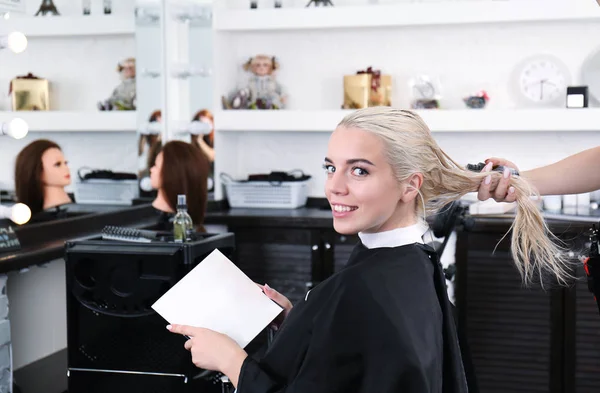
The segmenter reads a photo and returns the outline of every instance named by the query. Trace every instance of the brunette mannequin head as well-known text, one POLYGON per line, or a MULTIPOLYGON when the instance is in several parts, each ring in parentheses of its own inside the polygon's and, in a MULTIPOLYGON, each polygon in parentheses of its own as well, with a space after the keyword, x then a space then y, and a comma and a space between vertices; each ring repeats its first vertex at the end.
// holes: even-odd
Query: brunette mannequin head
POLYGON ((59 145, 49 140, 40 139, 32 142, 20 151, 16 159, 15 168, 15 189, 18 201, 29 206, 33 215, 47 208, 73 202, 63 188, 71 184, 69 168, 59 145))
POLYGON ((158 195, 152 205, 159 210, 170 212, 176 212, 177 194, 185 194, 187 198, 188 212, 197 228, 202 228, 207 204, 207 179, 209 171, 209 164, 206 157, 199 148, 188 143, 180 141, 170 141, 163 146, 157 155, 154 164, 150 170, 152 187, 158 190, 158 195))

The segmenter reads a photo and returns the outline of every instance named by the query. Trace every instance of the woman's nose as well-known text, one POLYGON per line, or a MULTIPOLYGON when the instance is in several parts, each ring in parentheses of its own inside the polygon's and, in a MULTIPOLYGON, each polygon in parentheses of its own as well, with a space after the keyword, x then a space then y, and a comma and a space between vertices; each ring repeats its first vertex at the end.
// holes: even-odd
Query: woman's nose
POLYGON ((346 178, 340 173, 334 173, 328 178, 326 186, 328 191, 334 194, 338 195, 342 195, 347 194, 348 190, 346 182, 346 178))

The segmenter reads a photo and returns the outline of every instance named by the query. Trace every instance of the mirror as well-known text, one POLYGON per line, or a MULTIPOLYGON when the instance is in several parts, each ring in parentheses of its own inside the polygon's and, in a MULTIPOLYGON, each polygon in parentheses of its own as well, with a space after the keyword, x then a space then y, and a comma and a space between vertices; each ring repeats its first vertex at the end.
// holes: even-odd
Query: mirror
POLYGON ((191 68, 195 71, 193 76, 190 80, 190 118, 192 125, 190 130, 192 142, 201 148, 208 158, 211 164, 208 187, 209 199, 214 199, 214 163, 215 157, 214 134, 213 81, 213 44, 212 21, 212 5, 204 4, 197 7, 195 12, 198 18, 190 23, 189 42, 189 56, 191 68))
POLYGON ((104 1, 96 2, 55 0, 50 2, 32 0, 7 3, 24 5, 18 12, 11 12, 7 19, 3 14, 0 23, 0 36, 16 32, 23 32, 28 40, 25 50, 17 52, 7 49, 0 49, 0 61, 2 68, 0 103, 0 123, 9 123, 18 117, 28 125, 28 133, 22 140, 0 135, 0 181, 1 201, 6 204, 13 203, 15 198, 15 165, 18 154, 32 142, 44 139, 56 142, 68 163, 69 180, 63 188, 73 202, 80 203, 85 201, 91 213, 95 204, 110 204, 107 198, 93 200, 82 194, 79 185, 79 171, 104 170, 135 175, 137 170, 136 105, 138 96, 136 82, 136 41, 134 17, 135 0, 104 1), (57 9, 58 15, 48 12, 35 13, 43 7, 57 9))
POLYGON ((164 109, 163 104, 163 93, 164 75, 162 68, 163 39, 161 29, 162 9, 160 1, 136 0, 135 21, 137 68, 137 87, 138 91, 137 110, 137 135, 135 147, 137 154, 137 173, 140 180, 140 197, 153 197, 155 193, 150 184, 149 170, 153 164, 158 148, 162 142, 163 126, 162 121, 164 109))
MULTIPOLYGON (((141 178, 140 183, 141 195, 151 198, 156 194, 151 185, 149 170, 161 145, 171 140, 179 140, 194 144, 200 148, 212 163, 214 158, 212 99, 212 5, 205 1, 193 0, 174 2, 162 2, 147 0, 138 0, 136 11, 136 27, 139 71, 138 80, 139 97, 138 102, 138 172, 141 178)), ((214 182, 212 174, 209 179, 209 193, 211 198, 214 182)))
POLYGON ((582 85, 588 85, 590 101, 597 105, 596 106, 600 105, 600 48, 597 48, 584 62, 581 69, 582 85))

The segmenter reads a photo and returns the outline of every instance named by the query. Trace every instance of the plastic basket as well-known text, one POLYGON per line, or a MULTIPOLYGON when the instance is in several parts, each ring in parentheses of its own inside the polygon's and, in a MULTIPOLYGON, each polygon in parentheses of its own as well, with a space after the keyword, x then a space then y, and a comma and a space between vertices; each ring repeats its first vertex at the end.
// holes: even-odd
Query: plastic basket
POLYGON ((79 204, 104 204, 131 205, 133 199, 139 197, 139 189, 137 180, 121 180, 99 179, 89 179, 75 183, 75 202, 79 204))
POLYGON ((227 198, 230 206, 234 208, 275 208, 294 209, 306 205, 308 194, 308 184, 310 180, 273 182, 265 181, 236 181, 227 175, 222 175, 221 178, 226 190, 227 198))

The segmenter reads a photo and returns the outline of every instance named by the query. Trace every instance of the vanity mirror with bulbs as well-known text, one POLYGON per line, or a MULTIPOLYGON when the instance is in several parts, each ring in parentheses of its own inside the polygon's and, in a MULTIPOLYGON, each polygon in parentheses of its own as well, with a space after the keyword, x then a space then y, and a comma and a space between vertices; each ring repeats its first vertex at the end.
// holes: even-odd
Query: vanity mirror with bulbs
POLYGON ((153 200, 156 196, 157 179, 152 180, 151 170, 161 146, 170 141, 177 140, 190 143, 200 148, 211 163, 211 171, 208 182, 209 197, 211 197, 214 184, 212 173, 214 158, 214 142, 212 106, 212 9, 210 1, 192 0, 173 2, 166 2, 147 0, 138 0, 136 4, 136 34, 138 53, 138 172, 140 180, 140 200, 153 200))

